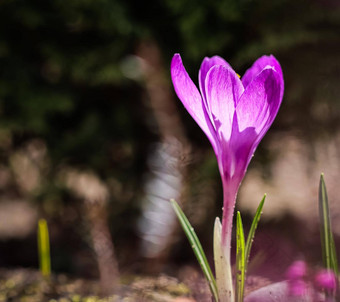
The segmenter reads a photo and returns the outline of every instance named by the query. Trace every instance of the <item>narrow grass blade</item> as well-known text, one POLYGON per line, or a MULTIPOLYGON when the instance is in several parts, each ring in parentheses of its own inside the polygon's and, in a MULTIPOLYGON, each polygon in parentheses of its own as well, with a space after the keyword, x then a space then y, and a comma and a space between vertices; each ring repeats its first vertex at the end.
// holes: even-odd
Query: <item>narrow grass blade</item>
POLYGON ((51 272, 50 250, 49 235, 47 223, 45 219, 40 219, 38 223, 38 249, 39 259, 40 271, 43 276, 48 277, 50 276, 51 272))
POLYGON ((218 216, 215 220, 214 229, 214 256, 215 268, 216 280, 218 291, 219 298, 221 302, 227 301, 230 302, 234 302, 234 296, 232 274, 231 266, 230 261, 230 253, 224 250, 222 244, 221 235, 222 227, 218 216))
POLYGON ((196 257, 207 280, 209 284, 210 289, 216 301, 217 302, 219 301, 218 296, 218 292, 216 282, 202 247, 197 236, 188 220, 176 201, 172 199, 170 201, 173 208, 187 237, 190 243, 196 257))
POLYGON ((255 214, 247 239, 245 247, 245 264, 246 268, 245 271, 247 271, 247 269, 250 253, 253 241, 258 224, 261 217, 262 211, 266 197, 266 194, 264 194, 263 198, 260 203, 255 214))
POLYGON ((243 302, 244 289, 245 279, 246 260, 245 255, 245 240, 243 226, 240 212, 238 210, 236 220, 236 275, 236 302, 243 302))
POLYGON ((331 226, 329 210, 328 199, 326 187, 323 172, 320 177, 319 190, 319 206, 320 228, 321 242, 323 259, 323 263, 325 268, 333 270, 338 275, 338 264, 337 257, 331 226))
POLYGON ((334 273, 338 276, 339 276, 338 262, 337 258, 337 254, 335 245, 332 231, 331 233, 331 242, 330 240, 331 246, 331 261, 334 273))

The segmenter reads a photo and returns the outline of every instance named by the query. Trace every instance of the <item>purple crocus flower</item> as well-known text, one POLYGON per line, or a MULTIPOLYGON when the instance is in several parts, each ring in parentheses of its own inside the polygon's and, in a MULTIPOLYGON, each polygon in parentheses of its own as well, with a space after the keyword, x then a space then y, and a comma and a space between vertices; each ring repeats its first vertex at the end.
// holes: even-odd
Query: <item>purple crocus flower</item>
POLYGON ((226 251, 230 250, 230 241, 234 208, 237 192, 253 154, 259 143, 275 119, 282 100, 284 87, 282 70, 279 63, 272 55, 259 58, 241 79, 226 61, 218 56, 204 59, 199 70, 199 91, 184 68, 180 55, 175 53, 171 65, 171 77, 177 95, 187 110, 204 132, 210 141, 217 157, 218 165, 222 180, 224 196, 222 224, 222 245, 226 251))

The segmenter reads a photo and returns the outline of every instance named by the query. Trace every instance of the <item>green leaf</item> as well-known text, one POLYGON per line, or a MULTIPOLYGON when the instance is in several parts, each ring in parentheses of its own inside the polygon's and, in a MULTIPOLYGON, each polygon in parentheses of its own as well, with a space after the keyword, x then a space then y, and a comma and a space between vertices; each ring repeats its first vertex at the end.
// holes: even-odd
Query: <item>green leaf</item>
POLYGON ((50 249, 49 239, 49 235, 47 223, 45 219, 40 219, 38 223, 38 246, 39 262, 41 274, 46 277, 49 277, 51 273, 50 249))
POLYGON ((331 228, 330 216, 329 209, 327 192, 323 172, 320 177, 319 190, 319 206, 320 228, 321 243, 322 249, 323 263, 325 268, 333 270, 338 275, 338 266, 337 255, 331 228))
POLYGON ((244 289, 245 279, 246 259, 245 256, 245 240, 243 226, 240 212, 238 211, 237 210, 236 229, 236 292, 236 302, 243 302, 244 289))
POLYGON ((245 264, 246 268, 245 271, 247 271, 248 262, 252 245, 255 234, 259 221, 261 217, 262 211, 266 197, 266 194, 264 194, 263 198, 260 203, 258 207, 255 215, 248 235, 246 244, 245 249, 245 264))
POLYGON ((338 277, 339 273, 338 265, 337 254, 336 249, 333 236, 333 234, 331 231, 331 242, 330 240, 331 246, 331 259, 332 267, 334 272, 338 277))
POLYGON ((170 201, 173 208, 187 237, 190 243, 196 257, 207 280, 209 284, 210 289, 214 297, 216 302, 219 302, 218 296, 218 292, 216 282, 202 247, 196 234, 193 228, 184 213, 181 209, 178 204, 175 200, 171 199, 170 201))

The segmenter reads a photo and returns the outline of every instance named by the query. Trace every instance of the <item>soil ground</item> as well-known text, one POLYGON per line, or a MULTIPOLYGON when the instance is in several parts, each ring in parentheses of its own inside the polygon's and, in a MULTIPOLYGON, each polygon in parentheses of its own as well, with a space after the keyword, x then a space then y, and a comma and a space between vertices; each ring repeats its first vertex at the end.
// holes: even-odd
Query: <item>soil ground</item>
POLYGON ((158 277, 126 277, 117 293, 108 297, 101 296, 101 290, 99 282, 92 280, 76 279, 63 275, 53 275, 49 278, 44 278, 37 270, 21 269, 10 270, 4 269, 0 269, 0 302, 10 301, 13 302, 42 302, 46 301, 53 302, 114 302, 118 301, 131 302, 148 302, 168 302, 172 301, 177 302, 191 302, 195 301, 188 287, 174 278, 162 275, 158 277))

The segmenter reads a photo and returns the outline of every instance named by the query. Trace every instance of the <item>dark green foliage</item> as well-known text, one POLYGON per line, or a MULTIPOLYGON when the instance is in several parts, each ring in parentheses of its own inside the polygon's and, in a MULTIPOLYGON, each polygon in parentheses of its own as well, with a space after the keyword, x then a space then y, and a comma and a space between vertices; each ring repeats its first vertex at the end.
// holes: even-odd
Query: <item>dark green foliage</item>
POLYGON ((127 16, 127 8, 124 2, 110 1, 44 1, 5 1, 1 3, 0 18, 0 34, 2 38, 0 44, 0 90, 1 126, 10 130, 13 140, 16 144, 14 148, 23 144, 31 138, 38 137, 46 141, 51 157, 56 164, 64 161, 68 164, 86 166, 106 175, 112 173, 114 161, 116 144, 127 144, 133 149, 137 137, 143 138, 143 120, 136 116, 141 107, 139 87, 122 76, 119 63, 122 58, 133 51, 133 36, 134 23, 127 16))
POLYGON ((167 63, 174 52, 180 51, 191 69, 190 62, 197 67, 202 57, 219 53, 240 68, 239 73, 257 57, 265 53, 275 53, 282 61, 288 85, 294 85, 296 79, 303 81, 289 96, 289 100, 298 100, 290 107, 295 109, 312 95, 320 96, 335 100, 334 95, 339 94, 335 85, 328 84, 329 89, 324 89, 325 85, 310 85, 322 79, 331 84, 336 65, 332 59, 339 61, 335 45, 339 45, 338 31, 339 27, 338 7, 330 1, 322 4, 317 2, 284 0, 271 2, 263 1, 158 1, 139 2, 113 0, 89 1, 8 1, 1 2, 0 19, 0 91, 1 125, 9 129, 19 144, 27 138, 38 136, 47 141, 49 149, 57 160, 65 159, 102 170, 112 154, 112 142, 136 141, 136 137, 151 137, 146 128, 142 132, 145 117, 139 113, 142 107, 140 90, 137 85, 124 77, 121 70, 122 60, 128 55, 134 53, 139 42, 148 39, 156 40, 164 54, 167 63), (286 64, 287 60, 295 51, 301 51, 299 59, 304 58, 303 66, 286 64), (317 56, 318 49, 329 50, 328 57, 317 56), (302 53, 306 45, 309 50, 308 55, 302 53), (315 75, 314 69, 316 65, 320 67, 315 75))

